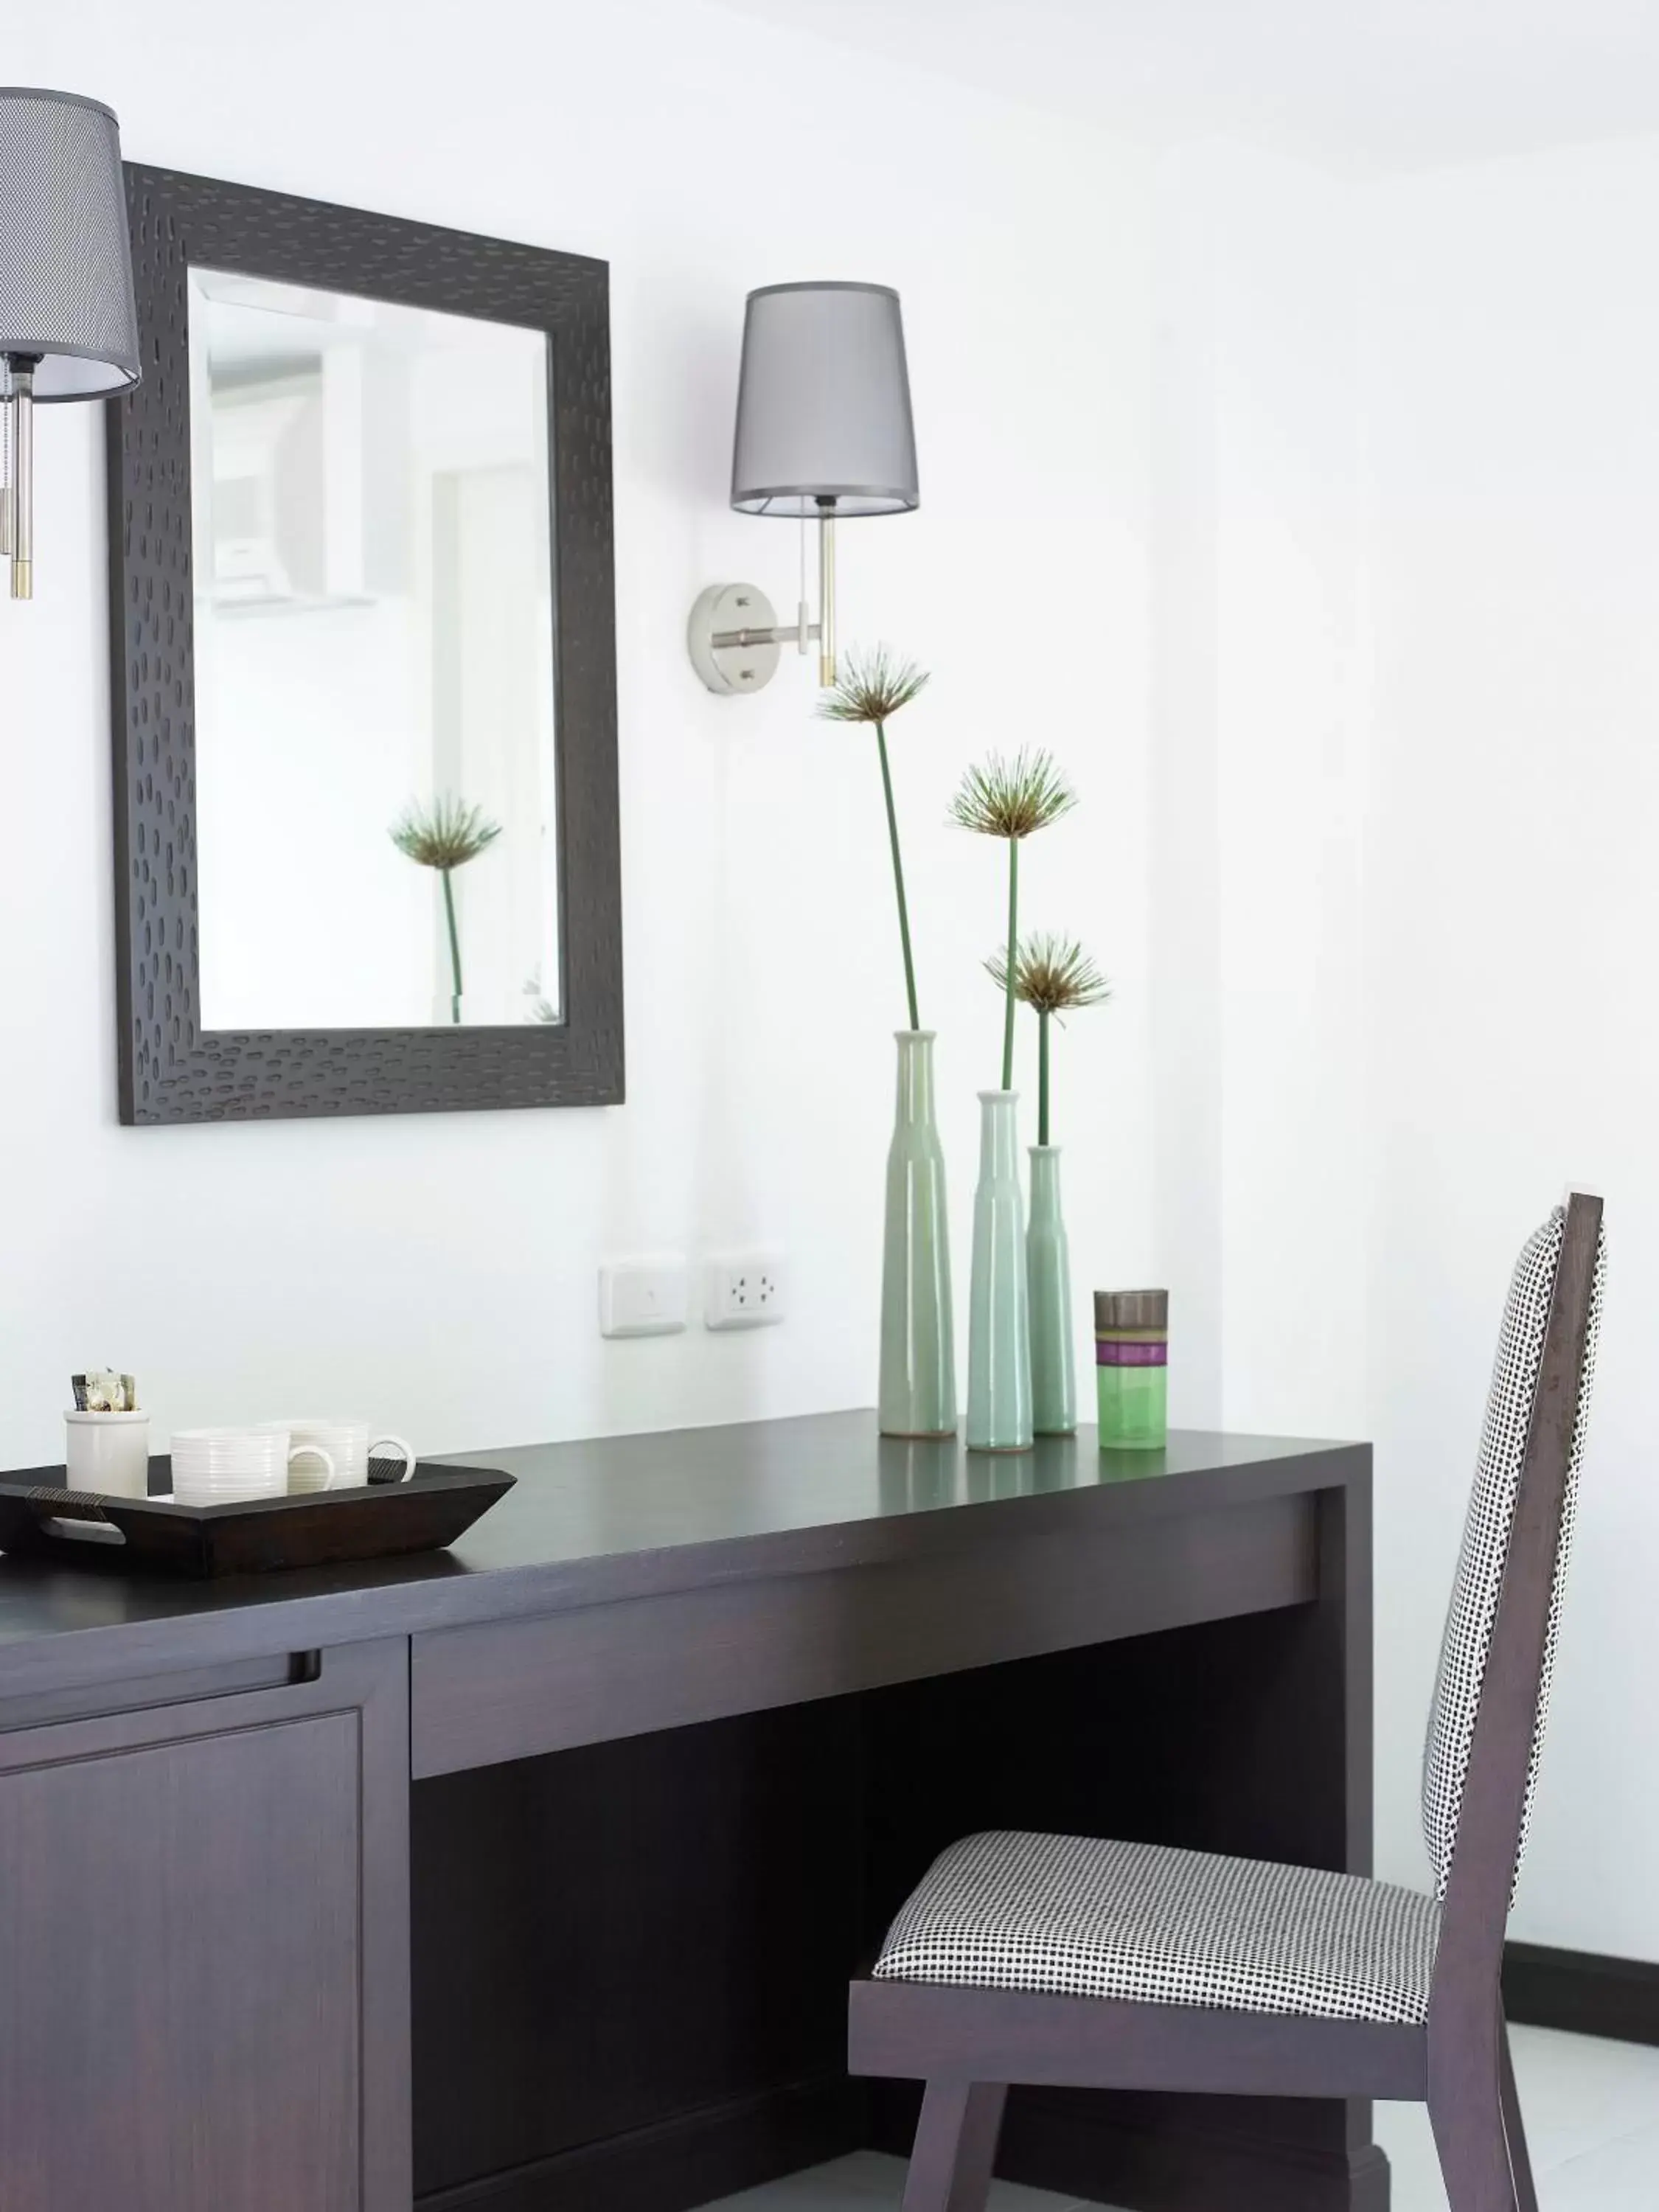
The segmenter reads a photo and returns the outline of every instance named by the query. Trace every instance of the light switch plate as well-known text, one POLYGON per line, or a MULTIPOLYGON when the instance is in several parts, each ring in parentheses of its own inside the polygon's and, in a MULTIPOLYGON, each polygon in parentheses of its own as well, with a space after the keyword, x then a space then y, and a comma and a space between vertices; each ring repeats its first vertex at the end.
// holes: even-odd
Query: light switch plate
POLYGON ((684 1257, 670 1255, 604 1263, 599 1270, 599 1327, 603 1337, 619 1338, 666 1334, 684 1331, 688 1324, 689 1271, 684 1257))

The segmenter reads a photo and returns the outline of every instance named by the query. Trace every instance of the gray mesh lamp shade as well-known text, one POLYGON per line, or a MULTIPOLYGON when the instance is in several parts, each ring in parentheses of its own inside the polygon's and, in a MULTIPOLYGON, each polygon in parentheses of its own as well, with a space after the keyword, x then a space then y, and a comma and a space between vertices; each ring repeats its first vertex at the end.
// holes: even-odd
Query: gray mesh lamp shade
POLYGON ((733 448, 732 505, 744 514, 817 520, 819 553, 819 615, 812 623, 803 592, 795 624, 778 625, 766 593, 749 583, 711 585, 697 598, 687 627, 692 663, 708 690, 726 696, 762 689, 776 671, 779 647, 792 641, 805 655, 811 638, 819 641, 819 683, 836 683, 835 525, 837 519, 910 512, 919 505, 917 465, 900 300, 892 289, 874 283, 825 281, 779 284, 751 291, 747 299, 733 448))
POLYGON ((116 117, 103 105, 72 94, 0 87, 0 450, 5 466, 0 496, 0 551, 10 552, 12 596, 27 598, 32 592, 33 406, 36 403, 95 399, 122 392, 138 381, 140 366, 126 206, 116 117))
POLYGON ((919 505, 916 456, 899 296, 891 288, 861 283, 818 282, 769 286, 750 293, 747 301, 733 453, 732 505, 745 514, 817 519, 819 541, 819 678, 825 686, 836 681, 835 523, 837 518, 908 512, 919 505))
POLYGON ((892 289, 866 283, 802 283, 763 288, 748 297, 734 442, 732 504, 745 514, 817 518, 824 513, 863 516, 913 510, 919 503, 916 457, 899 296, 892 289))

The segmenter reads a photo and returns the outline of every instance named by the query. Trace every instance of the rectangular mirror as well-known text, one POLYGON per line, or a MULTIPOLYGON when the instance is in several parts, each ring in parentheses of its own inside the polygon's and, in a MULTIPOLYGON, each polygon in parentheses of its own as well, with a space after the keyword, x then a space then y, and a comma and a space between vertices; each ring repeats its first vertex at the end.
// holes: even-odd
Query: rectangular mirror
POLYGON ((190 270, 197 777, 202 1023, 210 1030, 370 1027, 557 1020, 560 982, 545 337, 534 331, 218 271, 190 270))
POLYGON ((145 381, 112 416, 117 632, 125 647, 116 713, 124 1118, 147 1121, 612 1101, 623 1091, 604 264, 164 172, 128 170, 145 381))

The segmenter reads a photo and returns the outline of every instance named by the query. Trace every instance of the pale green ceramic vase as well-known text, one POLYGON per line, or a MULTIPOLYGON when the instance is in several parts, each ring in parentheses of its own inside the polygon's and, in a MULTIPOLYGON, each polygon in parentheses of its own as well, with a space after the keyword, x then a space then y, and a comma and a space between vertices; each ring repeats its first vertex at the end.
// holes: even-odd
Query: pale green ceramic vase
POLYGON ((1031 1368, 1024 1204, 1018 1172, 1017 1092, 981 1091, 981 1139, 980 1177, 975 1194, 970 1299, 967 1442, 969 1449, 986 1451, 1021 1451, 1033 1443, 1031 1368))
POLYGON ((1030 1148, 1030 1206, 1027 1244, 1033 1423, 1036 1434, 1071 1434, 1077 1426, 1076 1382, 1068 1242, 1062 1216, 1059 1147, 1038 1145, 1030 1148))
POLYGON ((944 1158, 935 1122, 932 1031, 897 1031, 896 1119, 887 1166, 878 1413, 881 1433, 905 1438, 952 1436, 957 1425, 952 1297, 944 1158))

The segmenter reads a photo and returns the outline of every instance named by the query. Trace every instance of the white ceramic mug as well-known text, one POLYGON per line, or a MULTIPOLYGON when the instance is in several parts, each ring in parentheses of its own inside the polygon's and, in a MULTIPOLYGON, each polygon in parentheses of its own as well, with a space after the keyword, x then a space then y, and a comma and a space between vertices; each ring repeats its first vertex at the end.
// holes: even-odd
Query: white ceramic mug
POLYGON ((313 1465, 295 1468, 289 1480, 289 1491, 300 1494, 330 1488, 361 1487, 368 1484, 370 1462, 387 1446, 404 1462, 399 1480, 407 1481, 412 1474, 416 1462, 414 1449, 404 1438, 391 1433, 371 1438, 370 1421, 360 1417, 298 1417, 273 1425, 289 1435, 295 1444, 302 1443, 329 1458, 332 1468, 329 1477, 320 1477, 313 1465))
POLYGON ((100 1412, 73 1410, 66 1412, 66 1480, 68 1488, 140 1499, 148 1495, 149 1461, 149 1414, 142 1411, 100 1412))
POLYGON ((334 1479, 334 1461, 326 1449, 309 1442, 291 1440, 286 1427, 262 1426, 175 1431, 172 1438, 173 1495, 178 1503, 202 1505, 283 1496, 288 1490, 290 1468, 297 1460, 308 1459, 322 1462, 325 1486, 334 1479))

